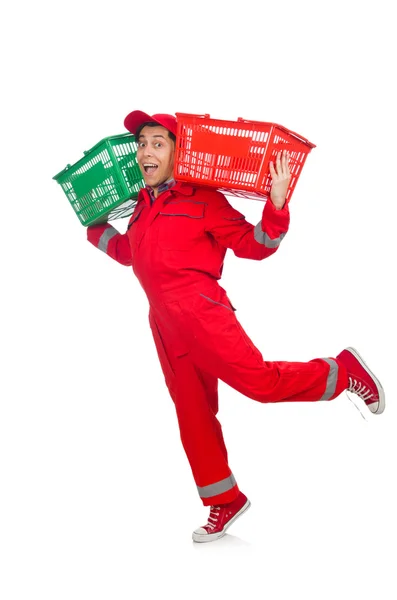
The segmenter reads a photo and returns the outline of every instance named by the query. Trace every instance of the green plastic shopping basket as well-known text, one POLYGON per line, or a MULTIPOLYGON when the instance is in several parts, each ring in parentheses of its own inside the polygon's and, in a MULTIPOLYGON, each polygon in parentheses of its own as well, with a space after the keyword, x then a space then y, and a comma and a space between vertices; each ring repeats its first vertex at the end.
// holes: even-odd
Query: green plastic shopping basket
POLYGON ((134 135, 127 133, 104 138, 89 150, 84 152, 84 157, 72 165, 68 165, 65 169, 53 177, 61 186, 70 203, 82 224, 86 226, 106 220, 111 220, 131 215, 137 202, 137 195, 144 182, 136 157, 137 146, 134 135))

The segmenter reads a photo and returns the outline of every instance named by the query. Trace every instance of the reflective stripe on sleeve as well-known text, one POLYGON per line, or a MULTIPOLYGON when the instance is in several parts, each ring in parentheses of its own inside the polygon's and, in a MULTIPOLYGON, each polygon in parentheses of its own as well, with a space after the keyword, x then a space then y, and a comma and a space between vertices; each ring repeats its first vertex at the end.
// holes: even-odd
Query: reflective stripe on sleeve
POLYGON ((286 234, 282 233, 278 238, 272 239, 262 230, 261 221, 255 226, 254 233, 254 237, 257 242, 264 245, 268 248, 277 248, 282 240, 286 234))
POLYGON ((216 483, 212 484, 202 487, 197 486, 198 491, 201 498, 207 498, 221 494, 233 488, 236 484, 235 478, 232 473, 230 476, 216 483))
POLYGON ((116 235, 119 233, 116 229, 111 226, 104 231, 99 240, 98 247, 103 252, 107 253, 108 244, 110 240, 111 239, 116 235))
POLYGON ((324 401, 328 400, 332 397, 335 392, 338 378, 338 365, 335 360, 327 358, 323 358, 323 360, 329 364, 330 368, 327 380, 326 389, 323 395, 319 400, 324 401))

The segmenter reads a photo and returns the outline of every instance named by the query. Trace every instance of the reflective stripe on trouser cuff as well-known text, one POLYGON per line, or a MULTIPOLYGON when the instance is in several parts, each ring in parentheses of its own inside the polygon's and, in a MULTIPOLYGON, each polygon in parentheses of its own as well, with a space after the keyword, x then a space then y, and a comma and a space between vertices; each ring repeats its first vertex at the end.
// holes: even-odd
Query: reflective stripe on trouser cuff
POLYGON ((198 491, 201 498, 207 498, 221 494, 233 488, 236 484, 235 478, 232 473, 230 476, 216 483, 212 484, 202 487, 197 486, 198 491))
POLYGON ((104 231, 99 240, 98 247, 103 252, 107 253, 108 244, 109 240, 119 233, 116 229, 111 226, 104 231))
POLYGON ((338 379, 338 365, 335 360, 327 358, 323 358, 323 360, 329 364, 330 368, 327 380, 326 389, 323 396, 319 400, 328 400, 332 397, 335 392, 338 379))
POLYGON ((262 230, 261 221, 255 226, 254 233, 254 237, 257 242, 263 245, 268 248, 274 248, 278 247, 280 243, 286 234, 282 233, 278 238, 272 239, 262 230))

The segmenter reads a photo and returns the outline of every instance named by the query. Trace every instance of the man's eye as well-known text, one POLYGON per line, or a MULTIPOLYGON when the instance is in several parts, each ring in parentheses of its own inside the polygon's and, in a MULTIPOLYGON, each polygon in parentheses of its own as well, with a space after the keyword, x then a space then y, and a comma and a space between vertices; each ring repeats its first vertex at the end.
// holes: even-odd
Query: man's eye
POLYGON ((154 145, 159 148, 163 146, 162 145, 160 142, 158 142, 154 145))

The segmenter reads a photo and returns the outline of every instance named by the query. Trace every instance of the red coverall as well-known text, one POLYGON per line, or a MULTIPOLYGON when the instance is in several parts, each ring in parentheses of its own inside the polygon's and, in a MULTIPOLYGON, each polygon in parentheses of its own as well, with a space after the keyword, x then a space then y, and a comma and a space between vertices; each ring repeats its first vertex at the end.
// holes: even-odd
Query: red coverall
POLYGON ((211 189, 178 182, 172 188, 160 194, 152 205, 147 189, 140 190, 137 205, 124 235, 108 224, 90 226, 87 230, 88 240, 121 264, 132 267, 149 300, 149 321, 167 387, 175 405, 182 440, 203 505, 228 503, 236 498, 239 491, 229 465, 220 423, 216 417, 218 409, 218 378, 248 397, 260 402, 332 400, 348 387, 346 368, 334 358, 320 358, 306 363, 290 362, 267 362, 240 325, 225 290, 218 284, 222 271, 226 249, 231 248, 237 257, 261 260, 275 253, 289 226, 289 206, 277 211, 270 200, 265 203, 261 221, 255 227, 246 221, 244 216, 230 205, 223 194, 211 189))

